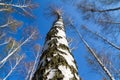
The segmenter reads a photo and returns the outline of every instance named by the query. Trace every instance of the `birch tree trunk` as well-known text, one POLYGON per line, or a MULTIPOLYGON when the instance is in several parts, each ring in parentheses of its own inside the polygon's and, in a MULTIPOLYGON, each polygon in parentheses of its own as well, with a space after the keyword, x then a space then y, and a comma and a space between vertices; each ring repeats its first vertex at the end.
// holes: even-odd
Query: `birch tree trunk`
POLYGON ((66 37, 64 26, 63 20, 61 15, 58 14, 58 18, 57 21, 54 22, 53 26, 50 30, 47 35, 45 44, 43 49, 42 54, 40 58, 40 61, 37 69, 32 80, 80 80, 80 78, 78 74, 78 71, 75 60, 74 59, 73 55, 72 55, 70 50, 68 44, 66 37))

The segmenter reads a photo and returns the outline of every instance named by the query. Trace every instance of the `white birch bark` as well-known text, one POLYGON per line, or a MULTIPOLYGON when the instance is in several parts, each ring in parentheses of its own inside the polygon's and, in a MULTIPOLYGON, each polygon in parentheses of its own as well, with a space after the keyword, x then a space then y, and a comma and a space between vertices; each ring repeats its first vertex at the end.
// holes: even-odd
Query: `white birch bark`
POLYGON ((40 60, 36 73, 35 72, 33 79, 31 80, 80 80, 79 76, 78 75, 78 70, 73 56, 72 55, 70 50, 68 44, 66 37, 64 26, 63 20, 61 15, 59 14, 58 13, 58 18, 56 22, 54 23, 52 28, 51 29, 48 33, 47 35, 45 44, 43 49, 42 54, 40 58, 40 60))

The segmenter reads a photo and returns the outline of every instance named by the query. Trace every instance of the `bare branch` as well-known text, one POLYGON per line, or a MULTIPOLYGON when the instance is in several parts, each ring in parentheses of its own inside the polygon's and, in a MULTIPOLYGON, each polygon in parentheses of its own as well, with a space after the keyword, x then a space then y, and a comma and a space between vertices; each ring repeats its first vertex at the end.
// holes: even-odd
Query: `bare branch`
POLYGON ((7 34, 4 33, 0 33, 0 39, 1 39, 7 34))
POLYGON ((95 5, 89 3, 82 1, 84 2, 82 2, 78 4, 77 5, 78 10, 80 8, 84 9, 85 11, 98 12, 107 12, 116 11, 120 10, 120 7, 113 8, 100 10, 101 9, 97 9, 95 5), (84 5, 83 6, 83 4, 84 4, 84 5), (85 5, 86 5, 86 6, 85 7, 85 5))
POLYGON ((24 57, 25 56, 21 56, 20 59, 16 59, 16 64, 14 66, 5 77, 3 80, 7 80, 7 79, 12 73, 20 63, 21 61, 24 57))
POLYGON ((30 75, 31 71, 31 68, 30 68, 27 73, 27 77, 26 75, 25 80, 29 80, 30 75))
POLYGON ((32 68, 29 80, 32 80, 34 74, 36 70, 36 66, 38 63, 38 61, 41 55, 40 54, 40 48, 37 53, 37 56, 36 56, 34 64, 32 68))
POLYGON ((38 4, 25 3, 21 4, 19 1, 17 4, 13 4, 9 3, 0 2, 0 6, 4 8, 1 8, 0 11, 7 11, 12 12, 14 10, 18 12, 19 13, 21 13, 21 11, 19 11, 15 8, 17 8, 21 9, 24 13, 25 14, 30 15, 28 16, 35 17, 30 13, 30 9, 31 10, 34 8, 38 7, 38 4), (28 11, 28 9, 29 9, 29 10, 28 11))
POLYGON ((0 61, 0 64, 2 64, 8 60, 10 56, 11 57, 18 49, 19 51, 19 48, 29 41, 34 35, 35 33, 34 31, 28 38, 17 47, 9 54, 3 59, 0 61))
POLYGON ((7 23, 3 25, 0 26, 0 28, 4 28, 8 27, 13 30, 16 31, 18 27, 20 27, 23 23, 20 21, 14 20, 13 18, 9 17, 7 23))
POLYGON ((0 6, 10 6, 20 8, 26 8, 30 6, 28 5, 23 5, 11 4, 4 3, 0 3, 0 6))
POLYGON ((97 32, 93 32, 93 31, 84 26, 84 30, 85 29, 94 34, 106 42, 113 47, 119 50, 120 50, 120 47, 115 44, 104 37, 97 32))
POLYGON ((10 39, 2 43, 0 43, 0 46, 7 44, 10 42, 10 39))
POLYGON ((61 17, 63 15, 63 11, 61 7, 60 9, 58 6, 52 4, 52 5, 49 6, 46 11, 45 14, 49 16, 53 16, 57 17, 57 19, 61 17))
POLYGON ((2 8, 1 10, 0 8, 0 12, 7 11, 12 11, 12 9, 10 8, 2 8))
POLYGON ((115 24, 120 24, 120 22, 109 21, 105 20, 98 20, 98 22, 103 23, 115 24))
POLYGON ((89 11, 93 12, 109 12, 113 11, 120 10, 120 7, 115 7, 117 8, 105 9, 104 10, 92 9, 89 11))

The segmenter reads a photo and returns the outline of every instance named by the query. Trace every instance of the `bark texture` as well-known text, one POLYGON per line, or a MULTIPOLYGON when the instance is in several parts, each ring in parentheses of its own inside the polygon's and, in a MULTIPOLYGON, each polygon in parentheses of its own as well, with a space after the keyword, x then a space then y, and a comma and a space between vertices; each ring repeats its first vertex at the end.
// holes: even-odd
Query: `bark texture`
POLYGON ((58 19, 54 22, 53 26, 48 33, 46 39, 44 47, 42 52, 42 56, 40 57, 40 61, 37 69, 32 80, 80 80, 80 78, 78 74, 78 71, 75 60, 74 59, 73 55, 72 55, 70 50, 68 44, 66 37, 64 26, 63 20, 61 16, 58 16, 58 19))

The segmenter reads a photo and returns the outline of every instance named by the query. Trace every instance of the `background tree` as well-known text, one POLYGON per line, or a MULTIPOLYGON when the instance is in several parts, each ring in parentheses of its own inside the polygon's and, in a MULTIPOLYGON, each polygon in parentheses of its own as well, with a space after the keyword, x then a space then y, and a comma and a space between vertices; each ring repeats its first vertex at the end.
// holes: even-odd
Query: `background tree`
MULTIPOLYGON (((112 60, 114 59, 115 59, 115 58, 119 60, 118 58, 119 48, 119 42, 117 41, 119 38, 119 27, 118 29, 119 23, 119 19, 117 19, 120 8, 119 10, 119 6, 113 7, 112 6, 117 2, 119 3, 119 1, 107 1, 107 0, 106 1, 98 0, 97 2, 93 2, 92 0, 87 1, 85 0, 84 1, 80 1, 79 5, 78 3, 77 6, 77 10, 79 10, 83 13, 84 13, 83 19, 85 19, 85 21, 89 21, 88 20, 92 23, 90 24, 96 24, 92 26, 94 26, 94 30, 93 27, 88 26, 88 24, 89 23, 86 23, 82 24, 88 27, 86 27, 83 28, 81 24, 81 29, 84 30, 85 33, 83 34, 88 34, 88 33, 92 35, 90 38, 93 38, 92 41, 92 43, 94 39, 95 40, 99 42, 96 44, 103 44, 98 47, 97 46, 93 46, 93 47, 95 50, 95 52, 100 53, 96 55, 98 55, 100 60, 106 67, 108 69, 115 80, 119 79, 118 75, 117 77, 115 76, 119 74, 115 74, 120 72, 114 70, 120 66, 116 65, 120 63, 119 62, 118 60, 116 64, 116 60, 112 60), (94 38, 97 37, 97 40, 95 39, 94 38), (111 3, 111 2, 115 2, 113 3, 111 3), (105 4, 104 5, 104 6, 101 5, 105 4), (85 3, 84 5, 82 4, 85 3), (109 7, 111 8, 106 8, 109 7), (104 47, 104 52, 103 50, 104 47), (107 56, 110 55, 112 56, 107 56), (109 4, 108 2, 109 2, 110 2, 109 4), (102 50, 102 54, 101 52, 102 50), (116 15, 113 15, 114 14, 116 15), (94 37, 93 36, 94 34, 94 37)), ((94 58, 89 58, 88 61, 90 64, 92 60, 92 64, 89 65, 96 64, 96 61, 92 59, 94 58)), ((97 66, 91 66, 96 69, 97 67, 97 71, 99 71, 98 67, 98 63, 97 66)), ((107 77, 105 78, 108 80, 109 80, 107 77)), ((87 40, 91 41, 88 39, 87 39, 87 40)), ((111 80, 113 79, 109 79, 111 80)), ((102 73, 103 75, 103 72, 102 73)))
MULTIPOLYGON (((31 27, 27 28, 24 27, 24 24, 28 22, 27 21, 25 22, 22 18, 18 18, 18 16, 23 16, 25 20, 25 17, 31 18, 35 18, 34 17, 32 14, 32 10, 38 6, 36 3, 36 5, 30 0, 0 0, 0 20, 1 18, 0 25, 0 50, 1 54, 0 61, 0 79, 3 80, 7 80, 11 78, 11 77, 15 77, 16 80, 17 77, 14 76, 14 72, 16 76, 21 73, 21 72, 20 68, 24 68, 27 67, 26 64, 29 64, 26 61, 28 55, 26 51, 28 47, 28 44, 33 46, 33 50, 28 49, 31 51, 31 55, 39 54, 39 48, 36 52, 34 49, 35 49, 34 47, 36 44, 36 42, 35 41, 39 38, 37 38, 39 33, 38 32, 36 27, 36 29, 31 27), (20 30, 25 32, 23 33, 27 35, 20 35, 23 34, 20 30), (16 16, 17 14, 17 18, 16 16), (17 20, 18 19, 20 20, 17 20), (30 43, 31 41, 31 44, 30 43)), ((33 71, 32 69, 30 76, 32 76, 34 69, 34 65, 37 65, 35 64, 33 65, 31 65, 31 70, 33 67, 33 71)), ((34 59, 39 57, 33 56, 33 61, 35 60, 36 63, 36 60, 34 59)), ((24 80, 27 75, 28 74, 22 76, 26 76, 22 79, 24 80)), ((32 62, 31 60, 30 62, 32 62)))

